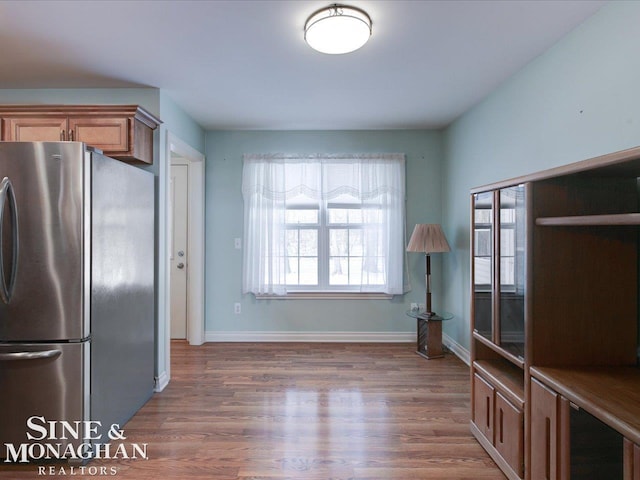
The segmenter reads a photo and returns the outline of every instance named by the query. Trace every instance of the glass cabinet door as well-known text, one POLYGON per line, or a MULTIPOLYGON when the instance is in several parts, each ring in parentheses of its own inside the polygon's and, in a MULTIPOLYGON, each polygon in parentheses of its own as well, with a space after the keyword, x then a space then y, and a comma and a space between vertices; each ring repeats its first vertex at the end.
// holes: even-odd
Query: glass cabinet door
POLYGON ((493 310, 492 304, 493 272, 493 192, 484 192, 473 195, 473 257, 474 261, 473 270, 474 298, 473 302, 474 312, 474 329, 481 335, 489 340, 493 341, 493 328, 492 324, 493 310))
POLYGON ((501 189, 499 193, 499 227, 500 231, 499 242, 500 257, 499 314, 499 343, 503 349, 520 358, 524 358, 524 321, 525 275, 525 214, 525 189, 524 184, 512 187, 501 189))

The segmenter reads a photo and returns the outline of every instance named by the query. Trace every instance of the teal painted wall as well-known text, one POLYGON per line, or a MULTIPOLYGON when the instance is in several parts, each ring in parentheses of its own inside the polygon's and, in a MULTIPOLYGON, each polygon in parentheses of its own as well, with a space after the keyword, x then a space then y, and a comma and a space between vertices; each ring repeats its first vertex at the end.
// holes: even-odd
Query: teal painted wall
MULTIPOLYGON (((424 256, 419 254, 407 254, 413 292, 387 300, 256 300, 252 294, 243 295, 241 291, 242 267, 242 251, 234 249, 234 238, 243 236, 243 202, 241 192, 242 159, 244 153, 353 153, 398 152, 407 154, 407 230, 409 236, 415 223, 441 223, 442 138, 439 132, 427 131, 213 131, 206 134, 206 332, 226 332, 412 332, 416 325, 404 314, 411 302, 424 302, 424 256), (235 316, 233 306, 235 302, 241 302, 242 314, 235 316)), ((440 259, 435 256, 433 264, 434 278, 435 306, 439 305, 440 259)))
POLYGON ((640 2, 614 2, 606 6, 549 50, 512 77, 482 102, 451 125, 444 133, 443 203, 444 209, 443 224, 456 251, 444 257, 443 270, 444 306, 462 321, 445 323, 444 331, 465 347, 469 347, 470 329, 469 288, 470 283, 469 260, 469 188, 640 145, 640 27, 640 2))
MULTIPOLYGON (((204 153, 205 149, 205 133, 198 123, 191 118, 166 92, 160 90, 160 116, 166 129, 199 152, 204 153)), ((163 140, 160 145, 164 145, 163 140)))
POLYGON ((160 112, 159 96, 158 89, 150 88, 61 88, 57 89, 0 89, 0 103, 5 104, 130 104, 141 105, 151 113, 157 116, 160 112))

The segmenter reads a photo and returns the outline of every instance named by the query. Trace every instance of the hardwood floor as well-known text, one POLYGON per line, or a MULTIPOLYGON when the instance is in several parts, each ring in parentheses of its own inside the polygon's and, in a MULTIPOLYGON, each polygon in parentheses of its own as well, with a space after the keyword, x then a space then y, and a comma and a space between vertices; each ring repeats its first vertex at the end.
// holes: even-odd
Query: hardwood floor
MULTIPOLYGON (((459 479, 504 479, 503 475, 469 432, 469 368, 450 353, 444 358, 430 361, 416 355, 410 344, 333 344, 247 343, 209 344, 194 348, 175 340, 172 344, 172 378, 168 387, 149 401, 125 427, 126 443, 148 444, 147 459, 93 460, 86 467, 84 476, 77 469, 73 478, 111 478, 133 480, 158 479, 284 479, 307 480, 352 479, 452 480, 459 479)), ((0 468, 0 478, 46 478, 38 473, 36 464, 23 467, 0 468)), ((58 463, 54 468, 65 468, 70 478, 70 467, 58 463)))

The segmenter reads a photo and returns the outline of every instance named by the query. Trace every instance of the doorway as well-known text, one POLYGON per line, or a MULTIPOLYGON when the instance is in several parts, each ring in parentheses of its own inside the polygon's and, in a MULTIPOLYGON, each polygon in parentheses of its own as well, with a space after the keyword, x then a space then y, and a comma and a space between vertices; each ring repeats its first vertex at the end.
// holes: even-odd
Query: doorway
POLYGON ((160 209, 159 227, 161 233, 159 243, 160 258, 159 269, 159 316, 157 351, 156 391, 161 391, 168 385, 170 378, 171 335, 171 272, 173 268, 171 259, 172 253, 172 234, 173 224, 171 216, 172 205, 171 172, 172 162, 188 166, 187 185, 187 238, 183 256, 188 259, 184 264, 186 272, 186 333, 186 339, 190 345, 201 345, 204 341, 204 211, 204 198, 205 156, 169 132, 166 132, 164 155, 160 167, 160 183, 159 187, 160 209))

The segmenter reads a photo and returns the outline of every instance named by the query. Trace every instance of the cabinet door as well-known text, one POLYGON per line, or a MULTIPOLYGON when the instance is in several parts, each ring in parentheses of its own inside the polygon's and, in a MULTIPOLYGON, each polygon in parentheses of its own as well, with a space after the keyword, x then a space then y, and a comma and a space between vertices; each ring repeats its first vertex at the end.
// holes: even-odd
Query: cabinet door
POLYGON ((640 480, 640 446, 637 445, 625 438, 624 441, 624 480, 640 480))
POLYGON ((487 439, 492 443, 494 442, 494 388, 475 373, 474 375, 474 388, 473 411, 473 419, 475 424, 487 439))
POLYGON ((473 235, 472 239, 473 265, 473 326, 474 330, 488 340, 493 341, 493 295, 494 273, 494 243, 493 239, 494 233, 494 210, 493 192, 484 192, 473 195, 473 235))
POLYGON ((523 477, 524 467, 523 453, 524 453, 523 445, 524 427, 523 412, 514 406, 498 392, 496 392, 495 403, 495 440, 494 445, 502 457, 521 478, 523 477))
POLYGON ((67 121, 67 117, 16 117, 18 118, 5 117, 3 120, 3 140, 8 141, 53 141, 68 140, 66 135, 67 121))
POLYGON ((499 275, 500 280, 499 291, 499 342, 502 348, 523 360, 524 356, 525 284, 525 254, 526 230, 525 185, 521 185, 500 189, 499 196, 499 275))
POLYGON ((107 155, 121 153, 125 153, 129 151, 129 136, 128 119, 124 117, 69 117, 69 129, 72 133, 72 140, 84 142, 86 144, 101 150, 107 155))
POLYGON ((569 402, 558 394, 532 378, 531 383, 531 478, 545 480, 566 480, 570 479, 569 423, 569 402))

